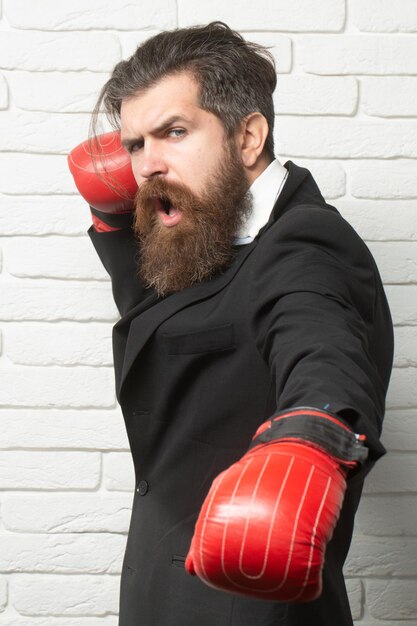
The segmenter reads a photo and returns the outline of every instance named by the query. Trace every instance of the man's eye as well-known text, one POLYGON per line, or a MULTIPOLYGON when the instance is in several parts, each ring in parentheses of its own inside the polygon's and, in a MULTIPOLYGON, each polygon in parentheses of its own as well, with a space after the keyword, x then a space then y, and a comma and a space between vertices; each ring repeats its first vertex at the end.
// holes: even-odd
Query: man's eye
POLYGON ((134 143, 129 146, 129 151, 131 154, 136 152, 140 150, 143 146, 143 144, 138 143, 134 143))
POLYGON ((168 131, 168 135, 171 136, 176 137, 180 137, 184 135, 185 134, 185 130, 184 129, 176 128, 175 129, 171 129, 168 131))

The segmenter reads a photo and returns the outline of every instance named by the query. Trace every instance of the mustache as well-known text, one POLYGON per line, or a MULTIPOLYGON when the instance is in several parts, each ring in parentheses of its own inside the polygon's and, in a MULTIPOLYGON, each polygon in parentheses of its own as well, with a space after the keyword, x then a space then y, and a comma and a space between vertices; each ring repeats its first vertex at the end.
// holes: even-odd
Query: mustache
POLYGON ((166 180, 159 178, 155 178, 144 183, 139 187, 136 193, 135 201, 138 208, 146 206, 149 207, 158 199, 163 203, 168 203, 183 211, 190 211, 196 203, 189 200, 195 195, 190 193, 190 189, 183 184, 166 180))

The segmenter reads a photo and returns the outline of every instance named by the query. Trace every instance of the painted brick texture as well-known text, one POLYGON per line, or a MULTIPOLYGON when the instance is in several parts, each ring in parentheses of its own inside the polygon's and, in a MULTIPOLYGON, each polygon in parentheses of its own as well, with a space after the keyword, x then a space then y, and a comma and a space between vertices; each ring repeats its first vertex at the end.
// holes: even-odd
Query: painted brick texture
POLYGON ((50 0, 2 0, 0 10, 0 404, 0 626, 117 626, 119 580, 134 487, 132 461, 121 414, 115 398, 111 346, 112 325, 118 318, 108 277, 85 234, 90 224, 89 210, 78 195, 66 165, 66 153, 87 136, 91 111, 99 91, 116 63, 133 53, 138 43, 161 30, 219 19, 271 49, 277 63, 278 85, 275 96, 277 157, 284 162, 289 159, 311 170, 323 192, 366 241, 378 264, 392 310, 396 337, 396 352, 383 438, 388 453, 370 473, 358 513, 353 544, 346 565, 347 584, 355 626, 417 626, 417 499, 416 495, 417 457, 417 174, 417 3, 413 0, 348 0, 240 1, 200 3, 193 0, 72 0, 71 4, 50 0))

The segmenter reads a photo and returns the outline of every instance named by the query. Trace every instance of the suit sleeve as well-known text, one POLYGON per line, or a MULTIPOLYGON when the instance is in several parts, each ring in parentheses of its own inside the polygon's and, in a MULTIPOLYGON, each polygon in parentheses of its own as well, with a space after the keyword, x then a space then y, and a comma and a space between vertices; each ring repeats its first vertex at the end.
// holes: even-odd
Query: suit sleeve
POLYGON ((302 406, 323 409, 339 415, 351 425, 355 432, 365 434, 369 451, 369 465, 386 452, 379 439, 384 411, 385 398, 392 362, 392 325, 388 307, 376 266, 365 244, 338 213, 321 207, 299 207, 287 213, 272 226, 258 247, 251 294, 251 321, 259 352, 270 368, 276 391, 276 412, 302 406))
MULTIPOLYGON (((121 316, 125 314, 147 296, 150 290, 144 287, 137 274, 137 259, 138 249, 132 226, 132 214, 111 215, 112 220, 110 224, 113 229, 106 232, 97 232, 93 225, 88 231, 90 238, 103 264, 111 279, 114 300, 121 316)), ((103 219, 108 222, 109 216, 102 214, 103 219)), ((98 211, 94 209, 96 216, 98 211)))

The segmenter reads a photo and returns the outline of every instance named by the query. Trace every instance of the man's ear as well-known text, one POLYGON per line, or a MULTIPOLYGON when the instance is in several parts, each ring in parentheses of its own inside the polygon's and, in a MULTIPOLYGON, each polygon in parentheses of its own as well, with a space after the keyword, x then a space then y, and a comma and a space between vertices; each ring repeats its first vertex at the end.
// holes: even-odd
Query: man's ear
POLYGON ((264 146, 268 135, 269 129, 268 123, 265 117, 259 112, 253 112, 243 119, 241 125, 238 137, 238 147, 240 151, 242 162, 245 167, 250 169, 254 167, 257 163, 264 150, 264 146))

